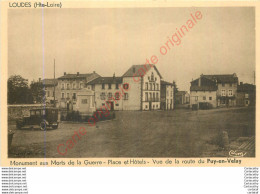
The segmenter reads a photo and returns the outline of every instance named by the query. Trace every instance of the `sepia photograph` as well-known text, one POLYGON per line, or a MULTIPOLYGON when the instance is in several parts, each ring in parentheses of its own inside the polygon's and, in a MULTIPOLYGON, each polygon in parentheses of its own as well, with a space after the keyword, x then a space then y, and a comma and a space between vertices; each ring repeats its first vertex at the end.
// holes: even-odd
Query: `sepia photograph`
POLYGON ((256 42, 255 7, 241 6, 239 7, 139 7, 97 8, 9 9, 7 15, 7 45, 8 49, 7 62, 7 85, 8 143, 8 159, 25 158, 215 158, 256 158, 256 42))

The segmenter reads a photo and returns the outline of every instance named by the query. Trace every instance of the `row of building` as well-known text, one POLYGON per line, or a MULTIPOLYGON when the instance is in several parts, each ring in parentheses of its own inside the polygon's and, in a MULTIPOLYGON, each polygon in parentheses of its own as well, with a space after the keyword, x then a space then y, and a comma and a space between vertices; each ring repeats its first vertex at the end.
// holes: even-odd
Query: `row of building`
POLYGON ((46 103, 52 103, 55 101, 57 106, 62 109, 73 110, 79 111, 86 114, 92 112, 105 106, 111 110, 156 110, 160 109, 167 110, 174 110, 174 83, 164 81, 156 66, 150 64, 148 65, 134 65, 127 70, 121 77, 117 77, 114 75, 111 77, 102 77, 95 72, 87 74, 70 74, 64 73, 64 75, 56 79, 46 79, 42 80, 45 87, 46 95, 46 103))
POLYGON ((256 86, 252 84, 243 84, 243 82, 239 83, 237 75, 235 74, 217 75, 202 75, 198 78, 192 81, 191 80, 190 93, 190 105, 197 105, 198 107, 203 106, 207 104, 214 108, 219 107, 223 107, 246 106, 255 106, 256 92, 256 86))
POLYGON ((198 78, 191 81, 190 92, 184 91, 180 91, 175 94, 175 83, 165 82, 160 73, 155 65, 146 65, 132 65, 121 77, 116 77, 115 74, 111 77, 103 77, 95 72, 87 74, 80 74, 79 72, 75 74, 70 74, 64 73, 64 75, 56 79, 46 79, 42 80, 45 86, 46 94, 46 103, 52 103, 55 101, 56 106, 63 109, 80 111, 82 113, 90 113, 105 106, 111 110, 173 110, 176 104, 187 104, 191 107, 196 106, 201 109, 205 105, 212 108, 220 107, 241 106, 255 105, 255 85, 239 83, 238 78, 236 74, 220 75, 202 75, 198 78))

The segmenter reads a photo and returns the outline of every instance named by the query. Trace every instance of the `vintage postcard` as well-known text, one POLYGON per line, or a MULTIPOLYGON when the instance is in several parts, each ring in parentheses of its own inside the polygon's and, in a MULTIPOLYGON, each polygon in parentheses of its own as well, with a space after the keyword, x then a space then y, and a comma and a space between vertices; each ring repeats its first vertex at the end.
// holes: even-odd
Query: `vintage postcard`
POLYGON ((116 2, 24 1, 4 1, 1 5, 1 123, 1 165, 6 166, 227 166, 259 166, 259 124, 257 118, 259 107, 257 91, 259 84, 259 2, 199 2, 195 3, 137 2, 116 2))

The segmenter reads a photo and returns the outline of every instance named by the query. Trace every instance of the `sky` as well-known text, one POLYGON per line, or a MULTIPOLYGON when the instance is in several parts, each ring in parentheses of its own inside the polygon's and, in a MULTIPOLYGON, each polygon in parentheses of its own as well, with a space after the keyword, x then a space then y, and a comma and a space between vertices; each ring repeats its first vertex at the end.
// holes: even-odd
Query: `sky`
POLYGON ((154 55, 158 57, 158 61, 156 65, 164 80, 170 82, 175 81, 179 89, 188 91, 192 80, 197 78, 202 74, 231 74, 236 73, 240 81, 247 83, 254 83, 255 59, 255 9, 250 7, 214 8, 201 8, 192 7, 188 8, 122 8, 52 9, 11 9, 8 13, 8 75, 20 75, 30 81, 47 78, 53 78, 54 70, 53 66, 55 58, 56 70, 56 77, 62 76, 64 72, 71 73, 90 73, 94 71, 102 76, 122 76, 132 65, 143 64, 154 55), (165 55, 160 54, 160 48, 165 45, 169 38, 179 30, 182 25, 187 25, 186 23, 197 11, 201 12, 202 18, 182 37, 179 45, 170 45, 165 55))

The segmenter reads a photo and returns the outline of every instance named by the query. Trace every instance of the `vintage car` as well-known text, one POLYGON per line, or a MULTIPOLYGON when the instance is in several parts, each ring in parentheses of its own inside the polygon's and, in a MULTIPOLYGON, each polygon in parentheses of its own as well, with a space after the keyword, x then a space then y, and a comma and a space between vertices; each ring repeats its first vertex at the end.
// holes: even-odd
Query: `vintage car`
POLYGON ((30 115, 27 117, 24 116, 16 121, 16 127, 19 129, 26 126, 31 126, 36 125, 40 126, 41 131, 42 130, 46 130, 48 127, 52 127, 53 129, 57 129, 58 127, 58 109, 54 108, 47 108, 48 107, 44 108, 32 109, 30 111, 30 115))

